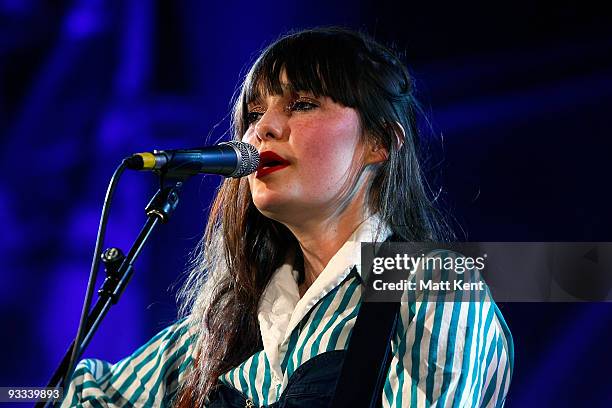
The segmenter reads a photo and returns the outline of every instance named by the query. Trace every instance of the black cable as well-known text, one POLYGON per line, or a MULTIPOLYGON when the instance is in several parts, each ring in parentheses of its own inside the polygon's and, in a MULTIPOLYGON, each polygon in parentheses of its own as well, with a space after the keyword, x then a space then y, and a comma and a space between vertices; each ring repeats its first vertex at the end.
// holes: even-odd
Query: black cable
POLYGON ((98 229, 86 292, 77 333, 71 355, 63 381, 64 387, 64 391, 67 392, 75 363, 80 354, 80 347, 86 324, 87 319, 91 305, 92 298, 98 274, 99 265, 110 208, 110 203, 116 187, 123 172, 127 167, 127 159, 123 159, 121 163, 114 172, 109 183, 104 201, 98 229))

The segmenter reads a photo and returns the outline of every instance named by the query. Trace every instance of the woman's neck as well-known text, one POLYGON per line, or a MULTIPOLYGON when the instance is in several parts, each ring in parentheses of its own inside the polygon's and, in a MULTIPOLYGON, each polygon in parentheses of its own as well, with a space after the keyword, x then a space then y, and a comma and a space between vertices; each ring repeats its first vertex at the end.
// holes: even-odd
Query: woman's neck
POLYGON ((304 268, 304 280, 299 289, 301 297, 321 273, 328 263, 358 227, 369 215, 363 210, 365 206, 352 203, 339 214, 331 214, 325 217, 313 218, 298 225, 286 225, 298 241, 303 254, 304 268))

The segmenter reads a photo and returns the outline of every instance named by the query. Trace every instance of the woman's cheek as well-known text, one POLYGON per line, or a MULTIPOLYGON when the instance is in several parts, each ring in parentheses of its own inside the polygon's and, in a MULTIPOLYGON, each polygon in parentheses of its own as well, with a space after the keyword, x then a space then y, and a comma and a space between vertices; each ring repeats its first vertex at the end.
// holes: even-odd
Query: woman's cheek
POLYGON ((251 128, 252 127, 249 127, 242 137, 241 140, 243 142, 251 144, 254 144, 255 139, 254 134, 254 133, 251 128))
POLYGON ((319 168, 325 168, 330 176, 337 180, 348 171, 351 165, 354 154, 354 151, 349 144, 344 145, 328 146, 328 150, 326 152, 322 152, 321 156, 321 161, 319 164, 319 168))

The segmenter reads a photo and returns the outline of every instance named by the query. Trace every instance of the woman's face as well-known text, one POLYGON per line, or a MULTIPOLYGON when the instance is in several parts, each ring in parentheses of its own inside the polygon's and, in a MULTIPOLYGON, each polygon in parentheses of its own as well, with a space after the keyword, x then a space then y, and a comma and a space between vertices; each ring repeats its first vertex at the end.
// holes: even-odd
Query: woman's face
POLYGON ((351 187, 355 182, 355 177, 363 163, 364 146, 361 140, 361 127, 357 111, 333 102, 329 97, 319 97, 303 92, 292 92, 288 86, 282 95, 263 95, 248 105, 249 126, 243 137, 243 141, 253 144, 261 155, 260 166, 257 172, 247 177, 254 203, 263 214, 281 222, 306 218, 310 219, 332 214, 348 202, 354 193, 351 187))

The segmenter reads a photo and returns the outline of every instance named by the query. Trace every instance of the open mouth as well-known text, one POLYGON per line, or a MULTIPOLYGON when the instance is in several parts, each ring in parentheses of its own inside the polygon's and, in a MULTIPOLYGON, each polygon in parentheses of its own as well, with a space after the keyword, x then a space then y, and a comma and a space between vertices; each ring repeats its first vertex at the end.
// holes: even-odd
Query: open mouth
POLYGON ((267 151, 260 153, 260 162, 259 166, 257 170, 256 177, 259 178, 288 166, 290 163, 286 160, 277 154, 271 151, 267 151))

